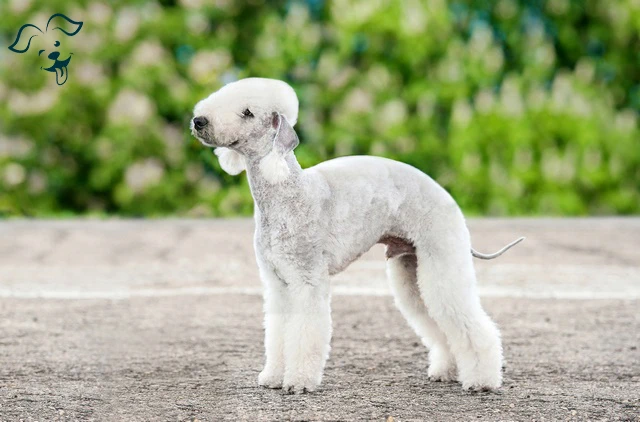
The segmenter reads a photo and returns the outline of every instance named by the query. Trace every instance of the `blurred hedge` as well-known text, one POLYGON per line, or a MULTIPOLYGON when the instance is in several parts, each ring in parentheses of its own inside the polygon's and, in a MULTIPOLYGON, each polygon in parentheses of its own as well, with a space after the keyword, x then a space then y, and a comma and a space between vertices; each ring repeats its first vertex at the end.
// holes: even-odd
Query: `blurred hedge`
POLYGON ((463 1, 423 0, 342 0, 274 1, 192 0, 150 2, 34 0, 0 0, 0 41, 8 47, 22 23, 43 25, 52 13, 61 12, 85 23, 81 32, 68 42, 73 53, 68 82, 59 88, 52 74, 41 71, 36 50, 21 55, 0 48, 0 215, 120 214, 133 216, 174 214, 198 216, 250 214, 253 206, 245 178, 223 175, 212 152, 201 147, 188 133, 189 114, 195 102, 225 83, 248 75, 286 79, 300 93, 301 111, 297 129, 302 140, 296 154, 304 167, 339 155, 360 154, 383 155, 412 164, 431 175, 451 192, 466 212, 494 215, 545 214, 560 215, 640 213, 640 2, 636 0, 463 1))

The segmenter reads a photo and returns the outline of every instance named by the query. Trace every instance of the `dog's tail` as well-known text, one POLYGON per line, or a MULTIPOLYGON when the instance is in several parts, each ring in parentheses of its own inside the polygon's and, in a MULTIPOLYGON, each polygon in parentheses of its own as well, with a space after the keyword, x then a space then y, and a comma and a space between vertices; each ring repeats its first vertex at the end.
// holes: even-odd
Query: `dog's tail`
POLYGON ((491 254, 486 254, 478 252, 471 247, 471 252, 473 257, 486 260, 490 260, 498 257, 511 248, 525 239, 525 237, 521 237, 516 240, 503 247, 503 248, 496 252, 491 254))

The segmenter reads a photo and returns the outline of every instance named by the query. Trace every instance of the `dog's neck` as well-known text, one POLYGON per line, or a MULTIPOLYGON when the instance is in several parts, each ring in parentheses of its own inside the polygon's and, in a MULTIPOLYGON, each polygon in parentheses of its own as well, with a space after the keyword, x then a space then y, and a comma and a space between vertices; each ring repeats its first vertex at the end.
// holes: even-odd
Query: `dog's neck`
POLYGON ((272 183, 264 177, 260 168, 260 159, 247 161, 247 172, 249 184, 254 201, 256 209, 263 216, 267 216, 274 210, 277 214, 281 210, 283 203, 292 203, 301 198, 302 182, 302 170, 292 150, 285 155, 285 160, 289 169, 289 175, 283 180, 278 183, 272 183))

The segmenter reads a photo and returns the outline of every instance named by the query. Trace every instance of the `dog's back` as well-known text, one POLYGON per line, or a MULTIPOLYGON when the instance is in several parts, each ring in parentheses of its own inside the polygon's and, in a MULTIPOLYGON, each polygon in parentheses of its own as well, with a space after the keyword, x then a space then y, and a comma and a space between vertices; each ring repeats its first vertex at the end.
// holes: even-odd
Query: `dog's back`
POLYGON ((324 216, 329 233, 327 250, 332 262, 330 266, 331 273, 339 272, 385 237, 405 237, 424 226, 434 208, 457 207, 450 195, 431 178, 412 166, 385 158, 369 156, 348 156, 327 161, 305 170, 306 176, 313 179, 315 183, 326 183, 330 195, 323 204, 324 216))

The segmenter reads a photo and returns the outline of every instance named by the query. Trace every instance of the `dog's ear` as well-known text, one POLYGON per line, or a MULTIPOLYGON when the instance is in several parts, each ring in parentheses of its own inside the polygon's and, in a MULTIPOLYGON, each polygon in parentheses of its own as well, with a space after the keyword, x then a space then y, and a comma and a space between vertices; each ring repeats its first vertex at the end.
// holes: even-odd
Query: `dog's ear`
POLYGON ((60 13, 56 13, 50 17, 47 23, 46 32, 54 30, 58 30, 64 33, 69 36, 73 36, 77 34, 81 29, 83 25, 83 22, 75 21, 69 18, 65 15, 60 13))
POLYGON ((224 171, 231 175, 237 175, 247 168, 246 167, 244 159, 242 155, 235 151, 228 148, 218 147, 214 151, 219 160, 219 164, 224 171))
POLYGON ((30 47, 31 39, 43 33, 37 26, 30 24, 24 24, 20 29, 13 44, 8 47, 11 51, 18 53, 23 53, 27 51, 30 47))
POLYGON ((277 148, 283 155, 297 147, 299 143, 298 137, 292 126, 284 115, 274 112, 272 119, 272 126, 276 131, 273 143, 275 148, 277 148))
POLYGON ((273 140, 272 150, 260 161, 260 170, 263 176, 268 181, 273 184, 279 183, 286 179, 289 175, 290 171, 286 161, 286 154, 291 151, 300 143, 296 133, 284 115, 274 112, 272 116, 271 126, 276 130, 273 140))

